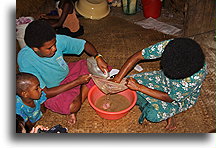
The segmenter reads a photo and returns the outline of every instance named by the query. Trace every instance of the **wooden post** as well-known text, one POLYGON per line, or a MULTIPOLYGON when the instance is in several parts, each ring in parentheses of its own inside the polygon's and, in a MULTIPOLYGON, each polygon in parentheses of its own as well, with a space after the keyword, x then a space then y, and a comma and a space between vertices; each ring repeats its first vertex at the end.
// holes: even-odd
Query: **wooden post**
POLYGON ((184 21, 184 36, 187 37, 207 32, 214 30, 215 30, 215 12, 216 0, 187 0, 186 7, 186 11, 184 21))

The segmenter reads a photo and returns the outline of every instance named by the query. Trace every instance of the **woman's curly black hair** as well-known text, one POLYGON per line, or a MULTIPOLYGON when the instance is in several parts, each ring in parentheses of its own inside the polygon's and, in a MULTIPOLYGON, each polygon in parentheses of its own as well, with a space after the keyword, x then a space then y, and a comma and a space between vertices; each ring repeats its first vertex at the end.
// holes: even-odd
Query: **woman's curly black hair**
POLYGON ((191 39, 187 38, 176 38, 169 42, 165 48, 161 58, 161 67, 165 75, 166 76, 171 79, 182 79, 190 76, 199 71, 204 65, 205 61, 205 57, 203 52, 199 44, 195 41, 191 39))
POLYGON ((24 38, 26 45, 32 48, 32 47, 36 47, 38 48, 42 47, 44 43, 51 40, 56 37, 56 33, 54 29, 46 21, 40 20, 37 20, 33 21, 26 27, 25 34, 24 38))

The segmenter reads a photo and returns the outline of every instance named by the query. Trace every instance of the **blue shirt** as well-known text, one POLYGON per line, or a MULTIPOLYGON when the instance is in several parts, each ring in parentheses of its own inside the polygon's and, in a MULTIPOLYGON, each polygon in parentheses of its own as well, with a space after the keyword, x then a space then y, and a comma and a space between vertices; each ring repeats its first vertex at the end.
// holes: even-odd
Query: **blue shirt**
POLYGON ((78 55, 82 53, 83 52, 86 41, 81 39, 72 38, 68 36, 62 35, 56 35, 56 47, 57 49, 55 55, 52 57, 39 57, 30 47, 26 46, 23 48, 21 50, 18 54, 18 59, 19 71, 21 72, 25 72, 30 73, 34 75, 39 79, 41 88, 44 88, 45 86, 49 88, 54 87, 59 85, 61 81, 65 79, 69 72, 69 69, 67 64, 63 58, 63 54, 73 54, 78 55))
POLYGON ((35 107, 33 108, 28 106, 24 104, 21 98, 17 95, 16 96, 16 114, 20 115, 23 118, 25 122, 29 120, 28 119, 33 123, 34 123, 39 120, 42 116, 42 112, 40 110, 41 104, 47 100, 46 95, 42 90, 42 94, 39 100, 34 100, 35 107))

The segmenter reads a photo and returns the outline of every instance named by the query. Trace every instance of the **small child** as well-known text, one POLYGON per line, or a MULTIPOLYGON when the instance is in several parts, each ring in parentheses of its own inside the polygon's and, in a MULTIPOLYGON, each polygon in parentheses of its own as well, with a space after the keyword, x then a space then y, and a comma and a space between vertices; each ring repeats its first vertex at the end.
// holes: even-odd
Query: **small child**
POLYGON ((20 115, 24 120, 25 123, 26 121, 26 131, 29 132, 40 118, 42 117, 41 104, 45 102, 47 99, 46 95, 42 90, 39 85, 39 81, 36 76, 32 75, 33 74, 21 72, 16 75, 16 114, 20 115))

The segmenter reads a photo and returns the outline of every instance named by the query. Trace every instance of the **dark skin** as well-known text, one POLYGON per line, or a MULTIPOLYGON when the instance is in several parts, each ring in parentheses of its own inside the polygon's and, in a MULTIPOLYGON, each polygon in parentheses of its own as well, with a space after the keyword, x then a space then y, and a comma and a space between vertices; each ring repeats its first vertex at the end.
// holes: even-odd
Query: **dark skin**
MULTIPOLYGON (((47 88, 48 87, 43 88, 43 90, 46 94, 47 98, 50 98, 62 93, 75 87, 79 85, 81 85, 81 91, 80 89, 81 94, 78 95, 70 105, 70 111, 71 113, 69 123, 70 123, 74 124, 76 120, 75 114, 78 112, 81 106, 81 105, 85 100, 87 96, 88 91, 89 91, 86 85, 84 84, 88 83, 91 78, 91 75, 82 75, 75 79, 75 80, 63 85, 55 86, 57 87, 47 88)), ((44 43, 42 47, 39 48, 35 47, 31 47, 38 56, 43 57, 52 57, 55 53, 57 49, 56 46, 56 38, 53 38, 53 39, 44 43)), ((87 40, 84 46, 84 52, 89 55, 92 56, 96 56, 98 53, 94 46, 90 43, 87 40)), ((98 67, 105 73, 107 70, 108 72, 108 66, 107 64, 102 57, 100 57, 96 59, 98 67)))
MULTIPOLYGON (((30 86, 28 87, 29 88, 20 92, 18 92, 18 93, 22 100, 24 104, 30 107, 34 108, 35 106, 34 100, 36 100, 40 99, 42 89, 40 88, 38 79, 36 77, 32 77, 31 79, 25 81, 26 85, 30 86)), ((33 123, 29 120, 28 120, 25 125, 26 129, 27 132, 31 132, 30 131, 34 126, 37 123, 33 123)))
MULTIPOLYGON (((45 87, 44 89, 43 89, 45 93, 46 93, 48 98, 50 98, 55 96, 61 93, 77 86, 83 84, 87 83, 90 79, 90 76, 88 75, 83 75, 81 76, 80 76, 75 80, 69 83, 62 85, 50 88, 45 87)), ((55 53, 57 49, 56 48, 56 40, 55 38, 50 41, 44 43, 42 47, 39 48, 33 47, 32 48, 38 56, 43 57, 52 57, 55 53)), ((87 42, 86 42, 84 47, 84 51, 89 55, 90 55, 94 56, 98 54, 98 53, 95 48, 91 43, 87 42)), ((105 73, 105 69, 107 72, 108 70, 107 64, 102 57, 98 57, 100 58, 97 58, 97 63, 99 68, 105 73)))
POLYGON ((74 9, 74 5, 72 1, 70 0, 60 0, 59 7, 60 8, 62 9, 62 13, 61 16, 48 16, 45 14, 41 14, 40 17, 41 19, 45 19, 53 28, 58 28, 62 26, 65 20, 68 15, 68 14, 72 14, 74 9))
POLYGON ((29 122, 31 121, 29 119, 25 124, 25 128, 27 133, 31 133, 30 132, 35 125, 36 123, 29 122))
POLYGON ((137 91, 139 91, 146 94, 146 95, 150 96, 154 98, 156 98, 163 101, 171 103, 173 100, 169 97, 167 93, 153 89, 147 87, 138 83, 137 82, 134 78, 128 78, 127 81, 127 86, 131 89, 137 91))
MULTIPOLYGON (((168 94, 164 92, 154 89, 152 89, 138 83, 135 79, 131 78, 129 78, 127 79, 127 83, 126 85, 131 89, 137 91, 139 91, 147 95, 160 100, 171 103, 173 100, 174 99, 170 98, 168 94)), ((143 56, 142 55, 142 51, 139 51, 137 52, 127 59, 127 60, 123 65, 121 68, 120 72, 116 75, 112 81, 119 83, 133 68, 139 61, 144 60, 143 56)), ((166 128, 172 130, 176 128, 175 121, 174 123, 174 118, 170 118, 168 119, 167 120, 167 124, 166 128)))
POLYGON ((75 80, 69 83, 62 85, 50 88, 45 87, 44 89, 43 89, 45 93, 46 93, 48 98, 50 98, 55 96, 70 89, 80 85, 83 84, 88 83, 88 82, 90 79, 90 75, 83 75, 81 76, 80 76, 75 80))
MULTIPOLYGON (((155 89, 151 89, 143 85, 138 84, 136 81, 131 78, 127 79, 127 86, 132 89, 135 90, 140 91, 150 96, 169 103, 173 101, 169 96, 167 93, 156 90, 155 89)), ((121 68, 120 72, 114 77, 113 81, 114 81, 118 83, 129 73, 129 71, 133 69, 133 68, 139 61, 144 60, 141 50, 130 57, 129 58, 121 68)))

